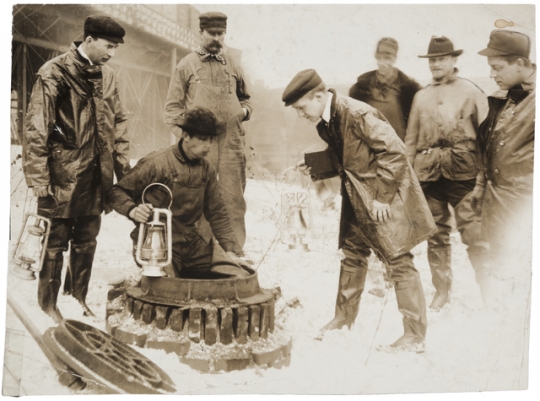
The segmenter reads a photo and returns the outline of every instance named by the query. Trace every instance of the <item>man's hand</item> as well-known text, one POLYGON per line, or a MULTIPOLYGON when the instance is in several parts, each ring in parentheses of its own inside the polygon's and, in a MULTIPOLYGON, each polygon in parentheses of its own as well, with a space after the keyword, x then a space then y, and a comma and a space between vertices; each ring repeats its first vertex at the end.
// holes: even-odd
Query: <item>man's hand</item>
POLYGON ((385 223, 389 221, 392 217, 390 204, 382 203, 375 199, 373 200, 372 215, 373 219, 377 222, 381 222, 385 223))
POLYGON ((479 216, 482 214, 482 210, 484 201, 485 193, 485 188, 483 187, 475 186, 475 187, 472 192, 468 195, 470 197, 471 207, 474 213, 479 216))
POLYGON ((150 217, 152 213, 154 207, 150 204, 141 204, 129 211, 129 217, 133 220, 139 223, 146 223, 150 217))
POLYGON ((54 195, 54 194, 50 185, 45 185, 41 186, 34 186, 33 188, 33 192, 35 197, 46 197, 49 195, 54 195))
POLYGON ((300 160, 296 165, 294 168, 294 170, 301 172, 303 175, 308 176, 311 174, 311 167, 307 165, 306 165, 304 160, 300 160))
POLYGON ((251 268, 250 267, 250 266, 246 261, 239 257, 233 252, 231 251, 227 251, 229 252, 226 252, 231 261, 243 267, 251 268))
POLYGON ((178 140, 182 138, 182 134, 183 132, 182 128, 176 125, 175 124, 172 128, 172 132, 178 140))

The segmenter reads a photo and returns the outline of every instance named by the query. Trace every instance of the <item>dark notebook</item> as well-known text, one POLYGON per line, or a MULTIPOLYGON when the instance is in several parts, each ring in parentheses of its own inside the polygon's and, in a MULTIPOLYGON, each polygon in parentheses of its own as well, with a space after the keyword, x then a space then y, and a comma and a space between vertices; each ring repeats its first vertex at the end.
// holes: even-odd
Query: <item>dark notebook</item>
POLYGON ((334 166, 326 151, 318 151, 320 152, 305 153, 304 156, 305 160, 305 164, 311 167, 311 176, 313 180, 320 180, 334 177, 338 174, 337 170, 334 166))

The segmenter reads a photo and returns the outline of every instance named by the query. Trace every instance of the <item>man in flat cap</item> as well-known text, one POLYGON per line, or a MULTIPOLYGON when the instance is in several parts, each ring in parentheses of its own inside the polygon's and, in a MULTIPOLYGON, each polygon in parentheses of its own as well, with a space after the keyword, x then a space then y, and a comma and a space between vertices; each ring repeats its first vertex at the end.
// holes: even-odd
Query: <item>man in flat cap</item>
POLYGON ((480 277, 484 298, 490 306, 506 305, 511 296, 517 293, 529 295, 531 272, 533 170, 535 125, 535 93, 536 67, 529 58, 531 46, 529 37, 521 32, 499 30, 494 30, 491 34, 487 48, 477 53, 486 57, 491 70, 490 77, 496 81, 501 90, 489 96, 489 115, 480 127, 478 138, 478 158, 480 169, 472 196, 474 209, 482 216, 482 231, 490 245, 489 265, 483 271, 480 277))
MULTIPOLYGON (((282 98, 286 106, 291 105, 297 112, 299 116, 317 124, 318 135, 328 144, 326 152, 342 180, 342 206, 339 241, 339 246, 345 255, 341 265, 334 319, 321 329, 321 337, 326 330, 340 329, 353 324, 358 313, 360 298, 363 291, 368 267, 368 258, 372 249, 387 267, 390 280, 394 283, 399 310, 403 315, 404 335, 391 345, 390 349, 422 350, 427 326, 425 299, 419 274, 415 268, 410 250, 435 232, 435 225, 419 184, 406 158, 405 146, 387 120, 379 111, 365 103, 340 95, 332 89, 328 90, 315 70, 303 70, 295 76, 284 91, 282 98)), ((310 168, 301 162, 297 167, 306 174, 310 172, 310 168)))
MULTIPOLYGON (((246 183, 245 169, 246 165, 244 151, 245 133, 242 123, 250 118, 252 110, 244 74, 239 64, 222 50, 227 26, 227 16, 219 12, 207 12, 199 16, 201 41, 198 49, 184 57, 177 65, 172 76, 165 105, 165 122, 171 127, 174 134, 180 139, 182 131, 180 127, 183 123, 186 111, 200 105, 208 108, 216 114, 218 121, 218 136, 207 158, 216 167, 223 196, 239 248, 237 252, 241 253, 246 239, 245 221, 246 203, 243 195, 246 183)), ((210 241, 207 224, 203 223, 200 226, 203 235, 210 241)))
POLYGON ((27 184, 38 198, 38 214, 52 219, 50 234, 38 286, 38 300, 41 308, 57 322, 63 318, 56 304, 60 286, 64 252, 71 246, 68 269, 64 285, 64 292, 73 295, 81 305, 85 315, 94 315, 86 304, 86 299, 96 245, 96 238, 100 230, 101 214, 112 210, 105 197, 113 182, 113 174, 120 180, 129 169, 129 144, 127 136, 127 117, 121 103, 114 71, 105 65, 114 55, 125 34, 124 29, 110 17, 95 15, 85 19, 83 41, 73 43, 69 51, 45 63, 37 73, 24 126, 23 139, 23 169, 27 184))
POLYGON ((471 209, 470 198, 466 197, 473 189, 475 185, 477 170, 475 159, 475 144, 478 127, 487 115, 487 97, 475 84, 458 76, 458 71, 455 65, 462 50, 455 50, 452 42, 447 38, 433 36, 428 47, 428 54, 419 57, 429 59, 429 65, 433 78, 431 83, 415 95, 409 119, 405 141, 408 158, 419 180, 438 228, 437 233, 428 240, 428 258, 432 275, 432 282, 436 291, 429 307, 437 311, 449 302, 453 276, 451 266, 451 240, 450 235, 453 226, 457 226, 464 244, 468 245, 467 251, 471 263, 476 272, 482 268, 487 252, 487 244, 480 238, 480 221, 471 209), (452 218, 451 207, 455 212, 452 218))
MULTIPOLYGON (((153 207, 166 208, 170 207, 172 214, 172 263, 173 271, 169 274, 174 277, 197 278, 212 275, 216 278, 225 276, 211 271, 215 246, 226 251, 228 260, 237 265, 244 264, 233 251, 238 248, 218 183, 215 168, 206 158, 218 133, 216 115, 208 109, 200 106, 196 106, 186 112, 182 125, 182 137, 178 143, 166 149, 153 152, 141 159, 134 168, 109 191, 109 200, 114 210, 134 221, 137 225, 130 235, 135 246, 139 233, 139 224, 147 222, 151 216, 153 207), (195 223, 204 213, 219 244, 207 243, 202 240, 195 227, 195 223), (170 195, 159 186, 149 188, 143 201, 142 195, 149 184, 162 183, 172 191, 172 205, 170 195)), ((238 268, 233 273, 241 274, 246 272, 238 268)))
POLYGON ((380 111, 388 120, 400 138, 404 140, 406 131, 407 123, 414 95, 422 88, 419 84, 394 66, 397 57, 398 47, 398 43, 395 39, 388 37, 384 37, 378 41, 375 56, 377 62, 378 70, 368 72, 359 76, 356 83, 350 88, 349 96, 366 103, 380 111))

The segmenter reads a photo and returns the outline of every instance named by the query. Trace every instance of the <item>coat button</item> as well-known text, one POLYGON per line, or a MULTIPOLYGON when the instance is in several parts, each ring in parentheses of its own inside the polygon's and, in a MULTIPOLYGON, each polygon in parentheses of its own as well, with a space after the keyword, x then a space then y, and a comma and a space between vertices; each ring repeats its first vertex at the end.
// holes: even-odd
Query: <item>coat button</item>
POLYGON ((497 174, 499 173, 499 170, 497 168, 493 171, 497 174))
POLYGON ((491 185, 492 183, 491 179, 490 181, 489 179, 487 182, 488 185, 491 185))
POLYGON ((505 142, 504 141, 500 141, 499 145, 500 143, 500 146, 504 146, 505 142))

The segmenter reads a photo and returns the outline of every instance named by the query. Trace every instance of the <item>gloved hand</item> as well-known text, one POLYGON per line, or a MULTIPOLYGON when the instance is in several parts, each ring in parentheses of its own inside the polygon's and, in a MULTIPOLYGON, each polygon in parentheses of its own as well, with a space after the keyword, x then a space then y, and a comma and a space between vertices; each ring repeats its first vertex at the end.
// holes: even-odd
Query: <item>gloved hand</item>
POLYGON ((52 190, 51 185, 44 185, 42 186, 34 186, 33 188, 33 192, 35 197, 46 197, 49 195, 54 195, 53 191, 52 190))
POLYGON ((471 207, 475 214, 477 215, 481 215, 484 201, 485 193, 485 188, 480 186, 475 186, 474 190, 469 194, 471 201, 471 207))

